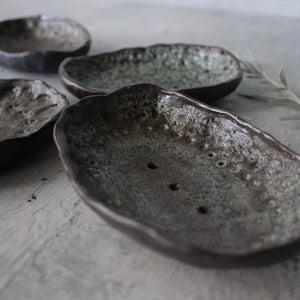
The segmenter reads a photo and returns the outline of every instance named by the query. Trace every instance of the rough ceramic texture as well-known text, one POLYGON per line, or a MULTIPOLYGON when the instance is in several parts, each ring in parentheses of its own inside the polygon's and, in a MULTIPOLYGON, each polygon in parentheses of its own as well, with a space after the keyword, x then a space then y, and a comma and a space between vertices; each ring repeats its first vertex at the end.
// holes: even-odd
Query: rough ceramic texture
POLYGON ((129 232, 133 237, 166 254, 200 266, 212 267, 247 266, 261 265, 284 259, 300 249, 299 200, 300 161, 298 156, 268 135, 235 116, 219 109, 214 109, 175 92, 167 92, 150 85, 139 85, 119 90, 107 96, 89 97, 64 112, 56 125, 55 138, 65 168, 78 193, 92 208, 120 230, 129 232))
POLYGON ((7 67, 24 71, 39 71, 37 72, 57 71, 60 62, 67 57, 74 56, 85 55, 88 51, 90 47, 90 35, 81 25, 70 19, 59 17, 54 17, 43 15, 40 16, 4 21, 0 23, 0 64, 7 67))
POLYGON ((96 94, 105 94, 116 89, 129 85, 140 83, 152 83, 167 89, 181 91, 201 100, 209 101, 213 101, 226 95, 233 91, 239 83, 242 77, 242 72, 238 60, 230 53, 222 48, 198 45, 178 44, 170 45, 156 45, 144 48, 139 48, 125 49, 114 52, 87 57, 66 59, 59 68, 59 72, 63 83, 69 91, 78 97, 96 94))
POLYGON ((38 80, 13 79, 11 80, 0 80, 0 166, 5 165, 24 154, 33 147, 37 146, 39 142, 50 138, 54 120, 56 120, 58 115, 68 104, 66 97, 43 82, 38 80))

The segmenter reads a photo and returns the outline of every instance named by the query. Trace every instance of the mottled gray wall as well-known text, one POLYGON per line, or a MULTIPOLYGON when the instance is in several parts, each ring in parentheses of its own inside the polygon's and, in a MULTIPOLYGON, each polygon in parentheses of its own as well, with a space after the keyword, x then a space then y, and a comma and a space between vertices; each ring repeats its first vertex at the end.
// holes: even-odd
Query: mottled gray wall
POLYGON ((264 14, 276 15, 300 18, 300 0, 224 0, 160 0, 112 0, 118 2, 130 2, 158 4, 191 7, 196 7, 202 9, 212 10, 217 10, 232 11, 253 13, 264 14))

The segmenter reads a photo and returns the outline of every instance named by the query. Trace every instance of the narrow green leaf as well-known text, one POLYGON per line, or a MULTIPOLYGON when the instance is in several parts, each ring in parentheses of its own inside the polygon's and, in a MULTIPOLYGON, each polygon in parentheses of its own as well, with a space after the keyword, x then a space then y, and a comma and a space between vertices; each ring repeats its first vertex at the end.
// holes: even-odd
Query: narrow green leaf
POLYGON ((300 99, 288 86, 287 79, 284 71, 281 67, 279 74, 279 82, 267 74, 264 70, 262 65, 256 61, 250 53, 250 62, 242 58, 239 58, 243 69, 245 73, 245 77, 247 78, 259 80, 260 84, 269 84, 274 88, 265 92, 265 95, 256 95, 238 94, 239 96, 247 99, 267 102, 272 104, 282 106, 280 105, 288 106, 296 110, 296 111, 300 111, 300 99))
POLYGON ((246 74, 246 77, 252 79, 250 78, 254 79, 258 79, 261 78, 257 75, 251 74, 246 74))
POLYGON ((285 74, 283 69, 281 69, 279 75, 280 80, 283 85, 287 88, 288 86, 285 74))
POLYGON ((279 92, 284 91, 286 91, 286 87, 275 87, 274 89, 279 92))
POLYGON ((240 93, 239 92, 238 96, 248 99, 252 100, 261 101, 269 101, 270 99, 270 98, 266 96, 256 95, 251 95, 240 93))
POLYGON ((271 104, 272 102, 276 102, 276 104, 285 104, 287 100, 288 101, 290 99, 287 98, 272 98, 274 99, 270 99, 271 104))
POLYGON ((248 99, 252 99, 251 100, 255 98, 253 95, 250 95, 239 93, 237 95, 244 98, 248 99))

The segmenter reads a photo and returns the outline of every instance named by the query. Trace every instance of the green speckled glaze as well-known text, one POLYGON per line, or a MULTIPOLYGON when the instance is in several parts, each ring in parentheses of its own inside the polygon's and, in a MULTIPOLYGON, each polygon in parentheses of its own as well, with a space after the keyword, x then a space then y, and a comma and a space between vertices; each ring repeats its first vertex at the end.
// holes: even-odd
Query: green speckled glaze
MULTIPOLYGON (((240 255, 284 245, 300 238, 299 216, 300 176, 300 161, 298 156, 266 134, 234 116, 221 110, 212 109, 183 97, 175 93, 167 93, 147 84, 123 89, 104 97, 86 99, 77 105, 69 108, 62 116, 55 131, 56 141, 62 153, 63 161, 80 195, 89 203, 99 203, 118 215, 113 217, 95 204, 100 213, 116 222, 119 214, 155 230, 158 234, 180 244, 220 254, 240 255)), ((120 219, 121 230, 127 223, 120 219)))
POLYGON ((81 89, 85 89, 105 91, 111 91, 129 85, 141 83, 151 83, 169 90, 182 90, 208 87, 223 84, 227 82, 229 86, 234 82, 228 93, 236 88, 242 76, 239 63, 235 57, 230 53, 222 48, 206 46, 182 44, 175 44, 171 45, 156 45, 145 48, 138 48, 126 49, 114 52, 102 54, 94 56, 70 59, 61 65, 60 72, 61 77, 81 86, 81 89))

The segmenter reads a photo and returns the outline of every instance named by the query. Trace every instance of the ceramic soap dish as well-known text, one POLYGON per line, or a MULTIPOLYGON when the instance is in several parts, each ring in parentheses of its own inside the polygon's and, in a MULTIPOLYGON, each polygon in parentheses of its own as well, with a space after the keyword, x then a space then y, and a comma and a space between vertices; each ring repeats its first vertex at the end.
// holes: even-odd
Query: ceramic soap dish
POLYGON ((59 66, 59 73, 64 86, 74 95, 80 98, 90 95, 104 95, 116 89, 126 86, 141 83, 149 83, 158 85, 169 90, 176 90, 206 102, 211 102, 227 95, 236 89, 242 78, 242 73, 238 59, 228 51, 218 47, 198 45, 182 44, 161 44, 143 48, 132 48, 86 57, 68 58, 59 66))
POLYGON ((23 71, 34 72, 56 72, 61 61, 68 57, 83 55, 87 53, 90 47, 91 39, 89 34, 83 26, 70 19, 62 17, 55 17, 44 15, 17 19, 8 20, 0 22, 0 64, 6 67, 23 71))
POLYGON ((89 97, 66 109, 56 123, 55 140, 66 171, 79 196, 107 222, 135 239, 164 254, 201 267, 249 267, 260 266, 283 260, 299 251, 300 245, 299 203, 300 185, 300 160, 299 156, 267 134, 231 113, 205 105, 179 93, 166 91, 152 85, 144 84, 120 89, 106 96, 89 97))
POLYGON ((12 79, 8 80, 0 80, 0 167, 7 165, 13 161, 27 154, 45 141, 50 140, 52 136, 53 126, 59 114, 68 104, 66 97, 53 88, 43 82, 38 80, 12 79))

